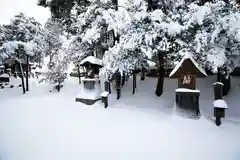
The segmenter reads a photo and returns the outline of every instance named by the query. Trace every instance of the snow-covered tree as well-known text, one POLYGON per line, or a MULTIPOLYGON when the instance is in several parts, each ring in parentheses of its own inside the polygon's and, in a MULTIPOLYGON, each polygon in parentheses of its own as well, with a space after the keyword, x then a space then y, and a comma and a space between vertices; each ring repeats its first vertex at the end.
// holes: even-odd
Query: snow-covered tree
POLYGON ((10 24, 4 25, 3 26, 1 30, 3 30, 4 31, 0 38, 1 40, 0 45, 2 45, 3 50, 1 54, 2 56, 3 54, 4 58, 9 58, 14 59, 17 57, 19 60, 20 66, 22 62, 27 64, 26 71, 26 90, 28 91, 29 85, 28 87, 28 82, 29 70, 28 72, 29 66, 29 60, 33 61, 34 59, 33 57, 37 56, 34 51, 34 50, 37 46, 35 37, 39 36, 40 32, 42 31, 41 24, 34 19, 33 17, 29 17, 22 13, 18 13, 20 14, 16 15, 11 19, 10 24), (19 45, 23 49, 25 50, 20 52, 26 54, 19 57, 16 51, 19 50, 19 45))
POLYGON ((235 9, 230 5, 222 1, 210 2, 212 3, 207 2, 202 6, 195 4, 191 4, 189 7, 188 13, 186 16, 185 24, 188 28, 193 30, 187 30, 182 37, 188 45, 187 45, 195 54, 197 58, 201 63, 209 68, 214 72, 217 72, 219 67, 226 66, 231 66, 227 60, 230 55, 235 54, 239 54, 239 28, 236 26, 239 26, 239 11, 235 9))
MULTIPOLYGON (((146 61, 150 59, 151 60, 155 58, 158 63, 159 81, 159 85, 162 86, 163 85, 164 69, 164 65, 167 65, 166 60, 170 60, 167 62, 174 62, 174 60, 178 58, 178 52, 181 48, 181 44, 177 39, 178 36, 184 28, 184 27, 164 13, 159 9, 147 12, 147 6, 145 2, 141 1, 142 2, 134 5, 140 5, 139 10, 129 12, 129 15, 131 15, 131 20, 124 27, 120 29, 120 41, 107 51, 104 56, 105 67, 102 70, 112 73, 119 69, 127 72, 131 72, 142 66, 146 66, 146 61)), ((156 87, 161 89, 157 91, 157 95, 162 95, 161 87, 156 87)))
POLYGON ((68 57, 69 58, 66 54, 67 49, 62 48, 57 51, 58 53, 59 54, 55 54, 52 58, 53 64, 52 62, 50 67, 49 65, 48 71, 49 72, 45 73, 46 79, 45 79, 48 83, 53 84, 54 84, 54 86, 58 91, 59 93, 61 86, 61 85, 65 80, 67 77, 67 76, 66 72, 68 67, 69 61, 68 57))
MULTIPOLYGON (((20 14, 16 15, 11 19, 10 24, 4 25, 0 28, 3 28, 4 32, 3 31, 4 38, 1 40, 2 44, 5 43, 13 43, 13 42, 25 44, 25 46, 29 46, 27 47, 32 49, 37 45, 33 45, 35 44, 35 38, 41 33, 42 27, 41 29, 41 24, 34 19, 33 17, 29 17, 22 13, 18 13, 20 14)), ((33 56, 34 53, 29 50, 25 53, 33 56)))

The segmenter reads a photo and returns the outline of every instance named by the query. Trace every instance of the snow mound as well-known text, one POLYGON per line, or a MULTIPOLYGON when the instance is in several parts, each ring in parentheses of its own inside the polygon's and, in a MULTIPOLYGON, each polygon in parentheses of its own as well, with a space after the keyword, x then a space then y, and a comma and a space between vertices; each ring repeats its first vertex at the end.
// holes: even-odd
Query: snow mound
POLYGON ((216 100, 213 102, 213 106, 216 108, 222 108, 227 109, 228 107, 227 103, 223 100, 221 99, 217 99, 219 100, 216 100))

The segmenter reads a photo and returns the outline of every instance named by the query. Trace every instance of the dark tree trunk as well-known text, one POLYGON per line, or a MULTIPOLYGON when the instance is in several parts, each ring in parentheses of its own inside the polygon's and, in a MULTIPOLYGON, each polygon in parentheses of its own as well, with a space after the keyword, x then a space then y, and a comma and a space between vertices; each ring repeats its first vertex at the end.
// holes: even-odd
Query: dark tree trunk
POLYGON ((144 81, 145 79, 145 68, 143 66, 141 69, 141 81, 144 81))
POLYGON ((133 87, 132 94, 135 94, 136 84, 136 73, 137 72, 133 71, 133 87))
POLYGON ((109 90, 109 94, 111 94, 111 82, 110 77, 108 80, 109 84, 108 82, 109 88, 108 87, 109 90))
POLYGON ((231 88, 231 79, 230 75, 228 75, 226 68, 218 68, 217 79, 218 82, 222 82, 224 84, 223 87, 223 96, 229 95, 228 94, 231 88), (225 70, 224 72, 222 71, 225 70), (224 73, 226 74, 223 74, 224 73))
POLYGON ((116 75, 116 87, 117 95, 117 99, 120 99, 121 95, 121 76, 120 72, 117 72, 116 75))
POLYGON ((27 63, 26 70, 26 91, 29 91, 29 56, 27 53, 26 58, 27 63))
POLYGON ((105 81, 104 84, 104 91, 110 92, 109 91, 109 81, 105 81))
POLYGON ((112 0, 112 2, 114 5, 115 10, 118 10, 118 0, 112 0))
POLYGON ((123 72, 122 79, 122 83, 121 83, 123 87, 125 85, 126 75, 124 71, 123 72))
POLYGON ((164 78, 165 72, 164 65, 164 61, 163 54, 159 53, 158 56, 158 63, 159 61, 158 68, 158 80, 156 90, 156 94, 159 98, 161 96, 163 92, 164 78))
POLYGON ((81 74, 80 70, 80 66, 78 65, 77 64, 78 74, 79 84, 81 84, 81 75, 79 74, 81 74))
POLYGON ((21 78, 22 84, 23 94, 25 94, 26 93, 24 79, 24 77, 22 65, 19 61, 20 70, 21 74, 21 78))
POLYGON ((147 0, 147 4, 148 4, 147 10, 150 11, 152 10, 152 2, 153 4, 152 0, 147 0))
POLYGON ((57 91, 60 92, 61 86, 60 82, 58 82, 57 91))

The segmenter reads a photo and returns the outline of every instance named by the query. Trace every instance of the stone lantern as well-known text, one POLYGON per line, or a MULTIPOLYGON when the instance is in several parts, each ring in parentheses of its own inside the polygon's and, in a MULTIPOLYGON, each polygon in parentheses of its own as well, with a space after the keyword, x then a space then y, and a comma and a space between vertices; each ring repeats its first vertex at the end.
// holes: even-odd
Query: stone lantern
POLYGON ((101 99, 101 95, 102 91, 99 78, 99 70, 102 66, 102 61, 99 59, 93 56, 88 56, 88 57, 82 60, 80 64, 81 66, 85 67, 85 68, 87 72, 85 76, 86 77, 82 79, 83 83, 83 86, 82 86, 80 91, 76 98, 76 102, 81 102, 88 105, 92 105, 93 104, 97 101, 101 99))

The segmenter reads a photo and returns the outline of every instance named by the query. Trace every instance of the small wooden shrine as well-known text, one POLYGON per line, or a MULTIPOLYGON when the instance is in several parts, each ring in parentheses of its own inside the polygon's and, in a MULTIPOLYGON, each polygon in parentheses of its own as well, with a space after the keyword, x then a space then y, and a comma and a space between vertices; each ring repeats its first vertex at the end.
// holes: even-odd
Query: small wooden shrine
POLYGON ((199 77, 207 76, 205 70, 201 68, 193 58, 189 55, 186 56, 182 58, 182 59, 176 66, 172 71, 169 76, 171 78, 178 78, 178 89, 175 90, 176 96, 176 104, 178 108, 183 109, 186 114, 185 110, 186 111, 191 111, 188 113, 191 113, 191 118, 192 116, 192 112, 194 117, 196 116, 198 117, 200 112, 199 105, 199 101, 200 91, 196 89, 196 78, 199 77))
POLYGON ((102 66, 102 60, 101 60, 94 56, 89 56, 87 57, 80 62, 80 65, 84 67, 85 67, 87 74, 86 76, 90 78, 94 78, 94 76, 99 74, 99 69, 102 68, 103 64, 102 66))
POLYGON ((199 77, 207 76, 206 72, 202 69, 192 57, 188 55, 188 56, 183 57, 183 58, 176 66, 172 71, 169 76, 171 78, 178 78, 178 88, 183 88, 195 90, 196 88, 196 78, 199 77))

